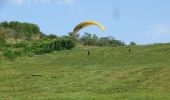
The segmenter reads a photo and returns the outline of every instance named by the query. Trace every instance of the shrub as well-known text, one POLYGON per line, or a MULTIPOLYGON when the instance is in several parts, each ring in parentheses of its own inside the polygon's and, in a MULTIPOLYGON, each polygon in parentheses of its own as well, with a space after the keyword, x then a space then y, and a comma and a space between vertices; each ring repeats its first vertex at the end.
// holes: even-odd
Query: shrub
POLYGON ((23 52, 18 50, 16 51, 14 51, 14 55, 17 56, 22 56, 23 54, 23 52))
POLYGON ((8 49, 7 49, 3 51, 3 56, 4 56, 10 59, 11 60, 13 60, 17 58, 17 57, 13 51, 8 49))
POLYGON ((66 46, 67 49, 71 49, 71 48, 75 47, 76 44, 74 40, 70 39, 69 38, 66 42, 67 45, 66 46))
POLYGON ((34 51, 34 53, 38 55, 42 55, 44 52, 44 48, 36 48, 34 51))
POLYGON ((57 40, 55 40, 54 43, 55 47, 54 45, 54 50, 59 51, 62 49, 61 46, 61 40, 59 39, 57 40))
POLYGON ((72 39, 55 39, 51 40, 44 40, 36 41, 31 44, 25 46, 24 49, 24 53, 31 52, 35 54, 41 55, 45 53, 49 53, 54 51, 58 51, 66 49, 70 49, 74 47, 75 47, 75 41, 72 39))
POLYGON ((21 43, 17 43, 13 45, 15 49, 16 48, 23 48, 27 46, 29 44, 25 42, 19 42, 21 43))
POLYGON ((6 43, 5 39, 4 38, 0 36, 0 48, 4 46, 6 43))

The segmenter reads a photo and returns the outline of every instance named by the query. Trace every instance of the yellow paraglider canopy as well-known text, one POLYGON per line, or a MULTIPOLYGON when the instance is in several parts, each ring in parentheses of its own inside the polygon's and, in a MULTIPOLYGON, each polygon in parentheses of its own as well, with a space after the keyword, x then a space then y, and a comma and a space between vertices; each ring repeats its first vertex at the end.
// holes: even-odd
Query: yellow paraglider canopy
POLYGON ((77 32, 84 28, 84 27, 92 25, 96 25, 104 31, 106 31, 104 25, 103 27, 100 23, 93 21, 87 21, 83 22, 79 24, 74 28, 73 33, 76 37, 77 32))

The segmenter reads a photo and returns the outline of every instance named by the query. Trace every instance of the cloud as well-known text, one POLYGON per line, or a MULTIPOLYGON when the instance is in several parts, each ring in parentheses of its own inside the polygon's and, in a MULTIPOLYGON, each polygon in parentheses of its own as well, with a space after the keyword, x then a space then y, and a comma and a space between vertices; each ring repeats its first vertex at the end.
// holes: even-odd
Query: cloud
POLYGON ((75 4, 75 0, 6 0, 6 3, 8 3, 16 5, 31 5, 44 4, 54 4, 67 5, 74 5, 75 4))

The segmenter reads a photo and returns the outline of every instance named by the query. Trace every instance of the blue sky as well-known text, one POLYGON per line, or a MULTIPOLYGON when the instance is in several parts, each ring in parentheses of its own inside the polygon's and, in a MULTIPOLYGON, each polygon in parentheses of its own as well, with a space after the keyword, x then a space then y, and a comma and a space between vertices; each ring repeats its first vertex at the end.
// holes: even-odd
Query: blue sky
POLYGON ((112 36, 117 39, 122 40, 126 43, 133 41, 139 44, 144 44, 157 43, 161 42, 162 43, 170 42, 170 0, 0 0, 0 21, 14 21, 29 22, 34 23, 40 25, 41 31, 47 34, 53 33, 59 35, 59 36, 68 34, 67 33, 72 31, 75 25, 83 21, 90 20, 97 21, 101 23, 105 27, 107 31, 103 32, 95 26, 91 26, 84 29, 80 31, 80 35, 84 35, 84 32, 88 32, 93 34, 97 34, 99 36, 112 36))

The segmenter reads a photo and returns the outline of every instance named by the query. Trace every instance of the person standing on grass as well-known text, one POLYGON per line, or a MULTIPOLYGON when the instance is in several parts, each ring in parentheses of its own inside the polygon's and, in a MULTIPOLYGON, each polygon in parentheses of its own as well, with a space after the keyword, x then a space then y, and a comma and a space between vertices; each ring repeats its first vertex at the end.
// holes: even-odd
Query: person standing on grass
POLYGON ((90 51, 88 49, 87 53, 88 57, 90 55, 90 51))
POLYGON ((132 54, 132 51, 130 47, 129 50, 129 54, 132 54))

